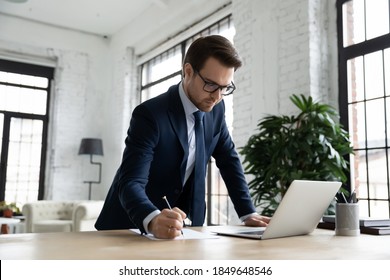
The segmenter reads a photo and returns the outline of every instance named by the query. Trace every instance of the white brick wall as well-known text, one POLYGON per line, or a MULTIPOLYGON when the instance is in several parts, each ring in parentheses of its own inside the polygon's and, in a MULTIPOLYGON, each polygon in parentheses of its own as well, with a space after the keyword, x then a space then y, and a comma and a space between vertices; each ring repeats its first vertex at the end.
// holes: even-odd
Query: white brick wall
POLYGON ((324 100, 336 105, 337 87, 337 78, 329 73, 337 72, 337 54, 334 46, 336 42, 335 0, 328 1, 314 0, 268 0, 264 1, 242 0, 234 0, 233 5, 233 18, 236 29, 235 44, 243 58, 244 64, 243 68, 237 71, 235 78, 238 89, 234 97, 234 138, 238 147, 243 146, 254 131, 259 120, 267 114, 290 114, 296 111, 289 98, 292 94, 312 95, 315 100, 324 100))
POLYGON ((114 62, 112 66, 112 81, 109 92, 106 96, 104 103, 105 111, 104 134, 106 155, 103 160, 104 163, 105 173, 101 186, 98 190, 100 198, 104 198, 106 195, 116 171, 121 161, 124 147, 124 141, 127 135, 131 114, 134 108, 140 101, 140 95, 137 88, 138 77, 135 63, 134 52, 133 48, 127 48, 113 53, 112 58, 114 62))
POLYGON ((53 136, 48 146, 49 152, 51 155, 48 165, 47 174, 50 179, 48 186, 52 186, 52 188, 47 188, 47 197, 54 199, 72 198, 76 199, 83 196, 83 188, 77 183, 69 184, 69 177, 83 178, 82 174, 83 168, 75 168, 76 165, 80 167, 81 159, 77 156, 78 146, 88 123, 87 108, 88 104, 86 94, 85 95, 88 81, 88 55, 74 52, 58 52, 58 64, 56 68, 54 91, 52 95, 52 105, 53 110, 50 119, 50 134, 53 136), (79 139, 79 141, 74 140, 79 139))

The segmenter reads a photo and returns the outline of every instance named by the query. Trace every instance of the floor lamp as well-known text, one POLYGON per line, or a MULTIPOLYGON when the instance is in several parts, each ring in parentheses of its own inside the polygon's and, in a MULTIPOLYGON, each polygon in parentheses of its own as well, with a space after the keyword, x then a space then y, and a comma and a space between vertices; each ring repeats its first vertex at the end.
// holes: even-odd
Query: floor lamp
POLYGON ((82 138, 78 154, 81 155, 87 154, 90 155, 90 163, 95 165, 99 165, 99 180, 97 181, 84 181, 84 183, 88 183, 89 185, 89 195, 88 197, 90 201, 91 199, 91 188, 93 183, 100 183, 101 181, 101 174, 102 164, 98 162, 93 162, 93 155, 103 155, 103 148, 102 141, 101 139, 93 138, 82 138))

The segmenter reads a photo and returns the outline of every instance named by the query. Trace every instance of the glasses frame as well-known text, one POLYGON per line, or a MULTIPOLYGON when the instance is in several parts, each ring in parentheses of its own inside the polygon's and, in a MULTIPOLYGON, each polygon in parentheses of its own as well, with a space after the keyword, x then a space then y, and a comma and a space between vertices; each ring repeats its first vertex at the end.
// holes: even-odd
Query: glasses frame
POLYGON ((222 95, 223 97, 231 95, 236 89, 236 87, 233 81, 232 81, 230 85, 224 86, 222 86, 213 82, 210 82, 205 79, 200 73, 199 71, 195 70, 194 72, 199 76, 204 83, 203 90, 209 93, 213 93, 217 91, 218 90, 222 90, 230 88, 232 88, 231 92, 227 93, 221 93, 221 97, 222 95), (216 86, 216 89, 211 91, 206 89, 206 87, 207 85, 216 86))

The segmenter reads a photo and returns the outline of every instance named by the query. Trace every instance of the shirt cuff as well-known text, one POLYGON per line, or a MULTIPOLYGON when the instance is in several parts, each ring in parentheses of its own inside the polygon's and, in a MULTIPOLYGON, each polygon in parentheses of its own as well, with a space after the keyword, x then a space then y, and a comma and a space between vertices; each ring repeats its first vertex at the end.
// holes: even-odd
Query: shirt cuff
POLYGON ((146 232, 147 233, 149 234, 150 233, 148 229, 148 226, 151 220, 155 217, 161 213, 161 211, 159 210, 155 210, 149 214, 143 221, 143 226, 146 232))
POLYGON ((253 213, 252 213, 245 215, 241 217, 240 218, 241 222, 243 222, 248 218, 259 214, 255 212, 253 213))

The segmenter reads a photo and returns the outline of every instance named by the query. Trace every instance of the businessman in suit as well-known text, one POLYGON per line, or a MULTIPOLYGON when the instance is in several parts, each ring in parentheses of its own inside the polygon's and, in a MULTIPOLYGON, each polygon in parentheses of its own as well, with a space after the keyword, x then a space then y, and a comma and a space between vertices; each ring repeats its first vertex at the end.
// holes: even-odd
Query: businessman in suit
POLYGON ((122 162, 115 176, 95 226, 99 230, 139 228, 142 233, 150 233, 159 238, 174 238, 181 234, 184 219, 188 217, 192 222, 192 226, 203 226, 205 215, 205 169, 210 157, 214 157, 237 213, 241 220, 248 226, 267 226, 269 218, 257 214, 251 199, 241 163, 225 122, 225 107, 222 97, 233 93, 235 86, 233 80, 234 73, 242 64, 237 52, 228 39, 218 35, 212 35, 195 40, 187 51, 183 64, 183 80, 177 85, 172 86, 164 93, 137 106, 133 112, 125 143, 122 162), (169 202, 169 206, 163 198, 164 196, 169 202), (200 125, 195 124, 197 117, 200 125))

